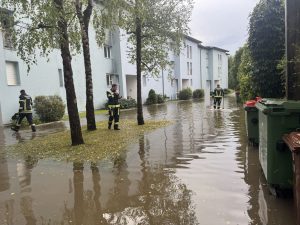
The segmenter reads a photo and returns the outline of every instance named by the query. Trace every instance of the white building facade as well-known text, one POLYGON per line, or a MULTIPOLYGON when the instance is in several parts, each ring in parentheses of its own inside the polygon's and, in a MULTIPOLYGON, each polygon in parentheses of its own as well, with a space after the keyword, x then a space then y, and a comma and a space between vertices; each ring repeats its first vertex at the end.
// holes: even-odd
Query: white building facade
MULTIPOLYGON (((172 99, 176 99, 177 93, 181 90, 188 87, 192 89, 204 89, 211 92, 218 83, 224 88, 228 88, 228 58, 227 51, 216 47, 206 47, 202 45, 200 41, 186 35, 185 41, 185 46, 179 55, 170 55, 170 59, 174 62, 174 68, 169 77, 168 71, 161 71, 161 75, 157 77, 143 76, 142 81, 142 97, 144 102, 147 97, 150 89, 154 89, 157 94, 165 95, 172 99)), ((28 94, 34 98, 40 95, 60 95, 65 101, 65 93, 63 77, 63 68, 62 61, 59 50, 55 50, 49 57, 49 62, 47 59, 40 57, 36 66, 32 66, 31 70, 27 73, 27 66, 17 55, 15 51, 10 44, 5 33, 1 31, 0 40, 0 74, 0 125, 6 124, 10 123, 10 118, 18 109, 18 97, 21 89, 25 89, 28 94)), ((108 33, 105 44, 99 48, 95 40, 95 33, 90 28, 90 38, 91 60, 93 78, 94 98, 95 108, 102 108, 106 101, 106 91, 112 83, 116 83, 120 85, 120 93, 125 98, 132 98, 136 99, 136 88, 137 84, 136 73, 136 67, 128 62, 127 53, 127 48, 128 44, 126 36, 119 30, 108 33)), ((74 77, 74 81, 77 98, 77 102, 79 111, 85 111, 85 72, 84 68, 83 55, 80 54, 73 57, 72 62, 74 77)))

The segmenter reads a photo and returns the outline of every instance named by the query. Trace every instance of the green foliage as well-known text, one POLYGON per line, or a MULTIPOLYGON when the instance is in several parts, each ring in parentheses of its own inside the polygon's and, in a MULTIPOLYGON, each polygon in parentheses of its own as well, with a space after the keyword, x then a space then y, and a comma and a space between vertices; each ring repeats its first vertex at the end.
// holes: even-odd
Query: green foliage
POLYGON ((188 88, 181 90, 178 94, 178 98, 181 100, 187 100, 192 98, 193 94, 191 89, 189 88, 188 88))
POLYGON ((165 100, 167 97, 160 94, 156 94, 155 91, 156 90, 150 89, 149 94, 148 92, 148 97, 145 104, 147 105, 158 104, 156 103, 160 104, 165 102, 165 100))
MULTIPOLYGON (((32 65, 37 63, 37 56, 41 56, 48 57, 52 51, 59 49, 64 37, 60 29, 60 23, 63 19, 67 24, 69 38, 68 43, 74 55, 81 51, 81 31, 78 19, 75 15, 76 15, 75 1, 71 0, 59 0, 63 2, 63 8, 58 7, 56 4, 57 0, 53 0, 49 1, 45 0, 37 1, 9 0, 2 0, 0 3, 0 7, 7 9, 14 9, 8 16, 13 17, 9 20, 14 22, 8 27, 5 28, 11 35, 14 46, 19 56, 27 65, 29 70, 32 65)), ((101 10, 93 10, 93 21, 95 25, 98 28, 96 33, 98 42, 100 45, 100 40, 104 41, 105 32, 104 28, 108 23, 105 24, 101 10)), ((85 6, 88 4, 88 0, 80 0, 80 3, 85 6)))
POLYGON ((245 101, 246 100, 253 99, 255 96, 256 95, 253 89, 253 83, 252 79, 253 69, 253 65, 248 46, 246 44, 243 49, 243 52, 241 58, 241 62, 238 69, 238 79, 239 83, 240 93, 241 98, 245 101))
POLYGON ((229 88, 234 89, 238 86, 238 69, 241 62, 241 58, 244 48, 245 47, 240 47, 236 52, 234 56, 230 56, 228 62, 228 70, 229 88))
POLYGON ((120 108, 123 109, 135 108, 137 104, 135 99, 121 99, 119 100, 120 106, 120 108))
POLYGON ((160 94, 157 94, 157 103, 160 104, 164 103, 166 98, 166 97, 160 94))
POLYGON ((159 76, 162 68, 171 70, 173 66, 168 56, 170 50, 179 54, 180 50, 183 46, 183 36, 189 33, 188 23, 189 23, 194 1, 192 0, 173 0, 169 1, 161 0, 139 0, 135 1, 119 0, 105 0, 104 3, 106 7, 106 13, 112 17, 117 19, 117 24, 127 32, 130 45, 128 53, 131 62, 136 63, 136 36, 137 18, 141 23, 142 31, 142 54, 141 58, 142 62, 142 70, 143 72, 153 76, 159 76))
POLYGON ((224 88, 226 89, 223 89, 224 94, 226 95, 230 93, 231 92, 230 89, 224 88))
POLYGON ((42 122, 50 122, 57 121, 61 120, 64 115, 65 111, 65 105, 62 100, 60 96, 59 96, 53 95, 55 96, 37 96, 34 100, 34 107, 35 111, 39 118, 42 122))
POLYGON ((202 89, 197 89, 193 91, 193 98, 203 98, 204 96, 204 90, 202 89))
POLYGON ((284 5, 283 1, 275 0, 261 0, 254 9, 250 17, 249 30, 249 37, 248 41, 251 59, 252 59, 253 69, 251 77, 247 77, 252 80, 252 87, 255 93, 264 97, 282 97, 284 94, 284 87, 282 84, 282 71, 278 70, 277 66, 284 56, 285 46, 285 26, 284 22, 285 14, 284 5))
POLYGON ((146 103, 147 105, 156 104, 158 100, 157 96, 155 92, 155 90, 151 89, 150 90, 148 94, 148 97, 146 101, 146 103))

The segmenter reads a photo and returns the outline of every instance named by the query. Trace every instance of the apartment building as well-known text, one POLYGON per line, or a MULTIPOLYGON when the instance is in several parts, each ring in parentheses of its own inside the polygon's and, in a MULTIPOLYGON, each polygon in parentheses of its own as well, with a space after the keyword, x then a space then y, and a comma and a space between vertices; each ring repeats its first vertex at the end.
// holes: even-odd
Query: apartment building
MULTIPOLYGON (((209 91, 213 90, 218 82, 224 88, 228 88, 228 58, 227 51, 220 48, 203 46, 200 41, 186 35, 184 42, 184 46, 179 56, 172 53, 168 54, 174 66, 171 71, 162 70, 160 76, 155 77, 143 75, 142 80, 142 97, 144 102, 147 98, 149 90, 153 89, 159 94, 163 94, 172 99, 176 99, 177 93, 184 88, 198 89, 199 88, 209 91)), ((1 51, 0 58, 0 95, 0 125, 9 123, 11 117, 18 109, 18 98, 20 89, 24 89, 33 97, 40 95, 58 95, 65 99, 65 95, 62 60, 59 50, 54 50, 47 59, 40 57, 37 60, 38 64, 31 67, 31 71, 27 72, 27 66, 17 55, 11 44, 8 34, 2 28, 0 38, 0 47, 1 51)), ((137 82, 135 65, 129 63, 127 55, 127 48, 129 44, 126 37, 120 29, 113 32, 108 32, 105 44, 100 48, 95 41, 95 32, 90 28, 90 43, 94 93, 94 100, 95 108, 102 108, 106 101, 106 91, 112 83, 116 83, 120 85, 120 93, 125 98, 132 98, 136 99, 136 90, 137 82)), ((85 73, 82 53, 73 57, 72 62, 78 107, 80 111, 85 111, 85 73)))

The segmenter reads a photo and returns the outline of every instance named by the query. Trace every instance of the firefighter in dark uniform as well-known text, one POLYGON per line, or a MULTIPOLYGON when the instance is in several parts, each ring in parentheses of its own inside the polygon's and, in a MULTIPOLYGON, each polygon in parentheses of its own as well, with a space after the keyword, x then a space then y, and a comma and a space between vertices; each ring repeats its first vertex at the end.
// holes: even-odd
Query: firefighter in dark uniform
POLYGON ((217 86, 214 90, 214 109, 220 109, 221 102, 223 97, 224 97, 224 92, 222 88, 221 88, 219 84, 217 84, 217 86))
POLYGON ((108 105, 109 114, 108 129, 111 129, 111 127, 114 120, 114 130, 120 130, 119 127, 119 120, 120 108, 119 99, 122 97, 120 97, 118 92, 117 91, 117 84, 112 84, 111 90, 107 91, 108 105))
POLYGON ((21 124, 22 120, 26 117, 27 120, 30 126, 31 126, 32 132, 35 132, 36 130, 35 124, 33 124, 32 111, 32 98, 28 95, 26 94, 25 90, 21 90, 20 92, 21 94, 19 97, 19 117, 17 121, 16 126, 11 128, 13 130, 17 132, 19 131, 21 124))

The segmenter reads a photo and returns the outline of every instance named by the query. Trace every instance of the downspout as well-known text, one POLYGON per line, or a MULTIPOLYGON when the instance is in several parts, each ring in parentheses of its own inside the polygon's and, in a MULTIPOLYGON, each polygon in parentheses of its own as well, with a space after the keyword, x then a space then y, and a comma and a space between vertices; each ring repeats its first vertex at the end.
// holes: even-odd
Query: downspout
POLYGON ((163 67, 162 70, 162 88, 163 98, 165 96, 164 87, 164 76, 163 67))
POLYGON ((202 79, 202 57, 201 48, 199 45, 200 51, 200 89, 203 89, 203 87, 202 84, 203 86, 202 79))

